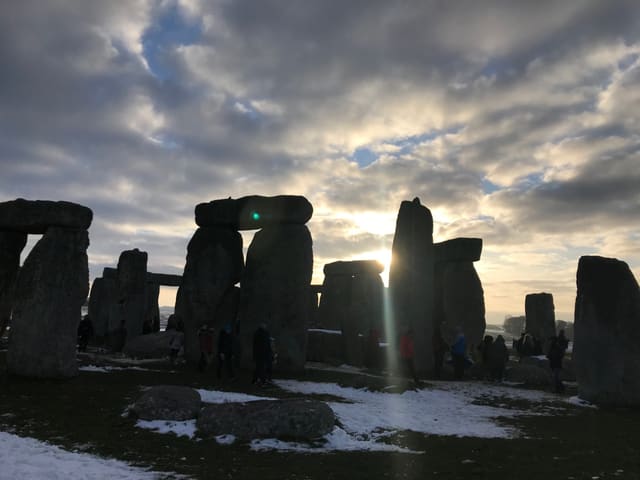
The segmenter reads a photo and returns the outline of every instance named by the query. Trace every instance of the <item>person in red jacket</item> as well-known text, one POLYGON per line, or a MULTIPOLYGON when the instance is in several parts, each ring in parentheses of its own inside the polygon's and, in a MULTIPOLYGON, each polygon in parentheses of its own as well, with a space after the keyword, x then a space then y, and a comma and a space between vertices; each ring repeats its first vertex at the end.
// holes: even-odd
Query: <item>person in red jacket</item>
POLYGON ((415 371, 414 362, 414 344, 412 336, 412 330, 408 327, 400 338, 400 353, 401 361, 405 369, 413 379, 417 385, 419 382, 415 371))

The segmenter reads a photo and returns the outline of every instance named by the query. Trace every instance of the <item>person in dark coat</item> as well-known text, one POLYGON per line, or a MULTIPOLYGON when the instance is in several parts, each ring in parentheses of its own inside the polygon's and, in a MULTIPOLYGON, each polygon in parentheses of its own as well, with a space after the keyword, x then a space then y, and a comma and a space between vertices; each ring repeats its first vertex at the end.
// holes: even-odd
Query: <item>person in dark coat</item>
POLYGON ((442 373, 445 355, 448 349, 448 345, 442 337, 441 328, 440 330, 439 326, 434 329, 434 332, 432 338, 432 343, 434 358, 434 375, 436 379, 440 379, 442 377, 442 373))
MULTIPOLYGON (((199 330, 198 334, 200 350, 200 358, 198 364, 198 369, 201 373, 207 370, 212 360, 213 350, 214 333, 213 329, 206 325, 203 325, 199 330)), ((181 331, 176 328, 179 333, 181 331)))
POLYGON ((552 379, 553 389, 555 393, 564 393, 565 387, 560 377, 562 369, 562 362, 564 357, 565 351, 557 337, 552 337, 547 355, 552 375, 552 379))
POLYGON ((498 335, 496 339, 489 348, 487 359, 489 370, 491 380, 500 382, 503 380, 507 362, 509 358, 509 353, 502 335, 498 335))
POLYGON ((217 346, 218 363, 217 368, 217 378, 220 379, 222 375, 222 369, 226 367, 227 374, 229 379, 234 379, 235 377, 233 369, 233 364, 234 342, 231 325, 227 324, 220 332, 218 339, 217 346))
POLYGON ((403 367, 406 373, 411 376, 416 384, 418 384, 419 380, 416 373, 414 363, 414 344, 412 332, 411 328, 407 328, 400 338, 400 355, 403 367))
POLYGON ((269 375, 270 365, 273 359, 273 353, 271 345, 271 337, 269 332, 267 329, 266 324, 262 323, 255 332, 253 338, 253 359, 255 364, 255 368, 252 383, 259 383, 260 385, 264 385, 270 380, 269 375))
POLYGON ((558 334, 558 338, 557 338, 559 345, 565 352, 568 348, 569 344, 569 340, 565 335, 565 330, 561 329, 558 334))
POLYGON ((94 335, 94 331, 93 324, 89 316, 90 315, 85 315, 78 325, 77 333, 78 341, 78 350, 81 352, 86 352, 88 344, 91 339, 94 335))

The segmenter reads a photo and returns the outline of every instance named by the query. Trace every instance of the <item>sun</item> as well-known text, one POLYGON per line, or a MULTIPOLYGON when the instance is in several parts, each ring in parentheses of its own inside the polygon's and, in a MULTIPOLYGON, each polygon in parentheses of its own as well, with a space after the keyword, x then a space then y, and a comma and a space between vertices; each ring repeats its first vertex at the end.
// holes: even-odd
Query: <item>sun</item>
POLYGON ((379 262, 383 265, 384 269, 382 273, 381 272, 381 277, 385 286, 388 286, 388 280, 392 254, 391 249, 385 250, 381 249, 373 251, 363 252, 357 255, 353 260, 375 260, 379 262))

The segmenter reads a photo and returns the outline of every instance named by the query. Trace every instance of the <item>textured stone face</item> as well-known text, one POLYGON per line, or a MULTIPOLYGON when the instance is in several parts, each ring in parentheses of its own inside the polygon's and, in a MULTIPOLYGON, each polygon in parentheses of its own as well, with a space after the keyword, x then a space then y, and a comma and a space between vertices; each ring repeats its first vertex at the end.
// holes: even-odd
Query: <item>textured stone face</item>
POLYGON ((120 326, 121 315, 118 308, 118 288, 116 279, 98 277, 94 279, 91 289, 89 300, 88 311, 89 316, 93 324, 95 337, 100 343, 108 333, 117 330, 120 326))
POLYGON ((132 408, 132 413, 137 417, 144 420, 165 420, 182 421, 197 418, 201 405, 201 399, 199 393, 195 390, 189 387, 172 385, 157 385, 149 389, 137 400, 132 408))
POLYGON ((197 362, 200 356, 200 347, 197 332, 202 325, 215 325, 220 323, 219 318, 225 315, 223 300, 229 291, 241 279, 244 263, 242 252, 242 237, 237 231, 226 227, 201 227, 195 233, 188 245, 186 263, 181 285, 176 298, 176 313, 184 320, 185 346, 185 357, 192 362, 197 362))
POLYGON ((0 202, 0 230, 9 230, 32 234, 43 234, 49 227, 54 226, 74 229, 87 230, 91 223, 93 214, 91 209, 81 205, 69 202, 16 199, 8 202, 0 202))
POLYGON ((573 357, 579 396, 584 399, 597 404, 639 406, 640 402, 640 290, 637 282, 627 264, 616 259, 593 256, 584 256, 579 259, 577 275, 577 295, 575 308, 573 357))
POLYGON ((240 230, 253 230, 279 224, 296 224, 303 225, 310 219, 313 213, 313 208, 311 204, 306 198, 301 196, 282 195, 273 197, 249 196, 236 199, 223 199, 197 205, 195 210, 196 224, 202 227, 226 226, 240 230))
POLYGON ((160 289, 160 285, 147 282, 145 293, 145 310, 143 324, 143 329, 145 333, 158 332, 160 328, 160 317, 158 300, 160 289))
POLYGON ((295 399, 283 399, 281 400, 262 400, 243 403, 237 403, 215 404, 207 406, 203 409, 197 421, 197 427, 200 435, 210 437, 227 434, 233 435, 240 439, 245 440, 256 438, 286 438, 302 440, 311 440, 322 437, 333 430, 335 423, 335 415, 329 406, 325 403, 317 400, 295 399))
MULTIPOLYGON (((432 235, 433 223, 431 212, 416 199, 412 202, 402 201, 398 215, 392 249, 392 260, 389 278, 389 287, 393 310, 393 321, 397 332, 404 326, 412 328, 415 347, 415 367, 419 374, 430 373, 433 369, 433 353, 432 342, 434 315, 434 260, 432 235)), ((394 337, 387 331, 387 336, 392 342, 394 337)))
POLYGON ((37 243, 25 261, 19 273, 7 359, 8 370, 14 374, 26 376, 52 378, 74 376, 77 372, 76 351, 77 328, 81 314, 81 307, 86 299, 88 291, 88 263, 86 251, 89 243, 87 232, 51 227, 37 243))
POLYGON ((14 300, 16 282, 20 265, 20 255, 26 243, 27 237, 26 233, 3 231, 0 230, 0 336, 2 335, 7 325, 10 318, 14 300))
POLYGON ((438 270, 442 269, 440 278, 442 290, 442 302, 441 331, 446 342, 450 344, 454 342, 457 327, 461 327, 465 335, 466 341, 470 349, 480 344, 483 338, 486 326, 483 290, 480 280, 474 267, 471 262, 457 262, 440 265, 438 270))
POLYGON ((329 263, 324 266, 323 271, 326 276, 339 275, 350 275, 348 276, 368 274, 373 275, 378 275, 383 272, 384 266, 379 262, 375 260, 359 260, 355 261, 340 261, 329 263))
POLYGON ((117 282, 119 291, 119 298, 118 300, 122 307, 122 312, 127 340, 130 340, 142 334, 146 308, 147 306, 146 293, 147 253, 136 249, 121 252, 118 263, 118 278, 117 282))
POLYGON ((537 339, 544 344, 548 339, 556 334, 555 327, 555 312, 552 294, 546 293, 539 293, 535 294, 528 294, 525 298, 525 315, 526 319, 525 328, 527 332, 531 334, 537 339))
POLYGON ((434 244, 434 256, 436 262, 474 262, 479 260, 482 252, 482 239, 476 238, 457 238, 434 244))
POLYGON ((256 233, 248 250, 246 268, 241 282, 240 317, 240 330, 244 365, 251 366, 252 339, 254 332, 261 323, 266 323, 271 335, 275 340, 279 369, 299 371, 303 369, 306 355, 306 333, 309 321, 309 294, 313 263, 312 240, 308 228, 303 225, 280 225, 266 228, 256 233))

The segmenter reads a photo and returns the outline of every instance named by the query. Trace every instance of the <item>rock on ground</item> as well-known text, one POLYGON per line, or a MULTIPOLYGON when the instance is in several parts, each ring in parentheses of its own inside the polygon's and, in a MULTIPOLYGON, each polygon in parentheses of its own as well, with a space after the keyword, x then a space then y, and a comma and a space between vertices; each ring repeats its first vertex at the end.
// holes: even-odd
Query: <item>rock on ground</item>
POLYGON ((266 438, 282 438, 304 440, 310 440, 324 436, 333 430, 335 422, 334 413, 326 403, 317 400, 295 399, 284 399, 282 400, 263 400, 244 403, 229 403, 206 406, 202 411, 197 421, 197 427, 200 435, 207 437, 229 434, 241 439, 266 438))
POLYGON ((165 420, 182 421, 196 418, 200 412, 201 404, 201 399, 199 393, 191 387, 170 385, 157 385, 144 392, 136 401, 134 405, 131 409, 131 414, 143 420, 165 420))

